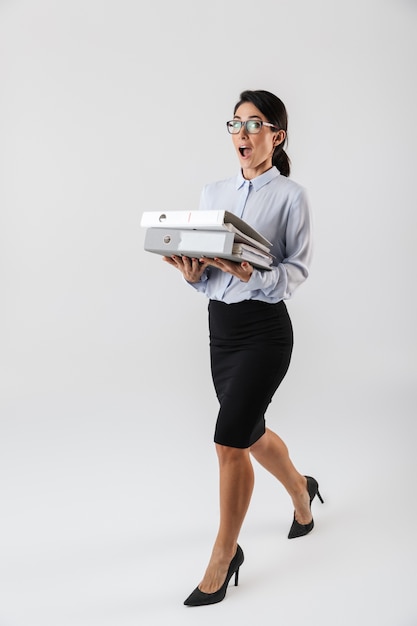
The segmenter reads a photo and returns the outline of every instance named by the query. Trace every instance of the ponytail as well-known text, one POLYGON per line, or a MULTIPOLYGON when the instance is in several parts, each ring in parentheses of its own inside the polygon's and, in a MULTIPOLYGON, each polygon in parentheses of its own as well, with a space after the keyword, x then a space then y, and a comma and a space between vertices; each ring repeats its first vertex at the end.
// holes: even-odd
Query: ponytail
POLYGON ((284 150, 281 143, 275 148, 272 159, 272 164, 277 167, 281 175, 288 177, 290 175, 291 163, 290 159, 284 150))

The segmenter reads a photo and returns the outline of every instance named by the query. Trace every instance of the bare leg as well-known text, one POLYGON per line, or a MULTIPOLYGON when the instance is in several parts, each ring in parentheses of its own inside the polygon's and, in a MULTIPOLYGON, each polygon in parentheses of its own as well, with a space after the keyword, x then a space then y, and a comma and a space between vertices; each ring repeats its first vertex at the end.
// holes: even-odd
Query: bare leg
POLYGON ((296 520, 301 524, 308 524, 312 518, 309 503, 309 497, 306 478, 297 471, 290 459, 287 447, 280 437, 267 428, 265 434, 250 448, 250 452, 258 462, 281 482, 288 492, 292 499, 294 506, 296 520))
POLYGON ((251 498, 254 482, 254 473, 248 449, 239 449, 215 444, 219 462, 220 478, 220 525, 213 549, 210 561, 203 579, 199 585, 199 589, 205 593, 212 593, 218 590, 224 583, 229 565, 236 551, 238 538, 251 498))

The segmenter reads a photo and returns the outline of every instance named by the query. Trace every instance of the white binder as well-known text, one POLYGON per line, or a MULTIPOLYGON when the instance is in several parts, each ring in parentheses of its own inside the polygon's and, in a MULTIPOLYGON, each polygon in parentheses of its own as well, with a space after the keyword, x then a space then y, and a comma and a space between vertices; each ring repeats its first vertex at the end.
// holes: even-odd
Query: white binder
POLYGON ((163 212, 147 211, 142 214, 141 225, 143 227, 179 229, 195 229, 199 231, 208 230, 214 231, 216 230, 233 232, 239 236, 235 239, 254 245, 268 253, 272 244, 266 238, 240 218, 232 213, 224 211, 169 211, 163 212))

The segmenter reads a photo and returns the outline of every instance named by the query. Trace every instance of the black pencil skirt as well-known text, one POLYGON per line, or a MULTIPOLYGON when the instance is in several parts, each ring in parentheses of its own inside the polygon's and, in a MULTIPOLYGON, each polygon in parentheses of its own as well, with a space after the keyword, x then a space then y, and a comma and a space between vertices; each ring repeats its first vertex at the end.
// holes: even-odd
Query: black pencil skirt
POLYGON ((254 444, 265 432, 265 412, 274 394, 288 370, 293 346, 293 335, 291 322, 284 301, 272 304, 254 300, 248 300, 234 304, 226 304, 222 302, 211 300, 209 306, 210 353, 212 377, 215 389, 220 405, 215 431, 214 441, 221 445, 239 448, 247 448, 254 444))

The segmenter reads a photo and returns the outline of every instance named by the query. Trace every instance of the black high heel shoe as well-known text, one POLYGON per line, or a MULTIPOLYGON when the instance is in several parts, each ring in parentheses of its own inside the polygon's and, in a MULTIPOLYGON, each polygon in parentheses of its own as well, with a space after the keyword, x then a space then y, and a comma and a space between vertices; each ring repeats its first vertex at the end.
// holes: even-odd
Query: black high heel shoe
MULTIPOLYGON (((295 538, 307 535, 313 529, 314 525, 314 520, 312 519, 310 523, 304 525, 297 522, 294 515, 294 519, 288 535, 289 539, 295 538)), ((310 511, 311 509, 311 504, 315 496, 317 495, 322 504, 324 502, 319 491, 319 486, 317 480, 309 476, 306 476, 307 482, 307 488, 310 498, 310 511)))
POLYGON ((213 593, 208 594, 203 592, 197 587, 184 602, 185 605, 190 606, 197 606, 213 604, 220 602, 224 599, 230 579, 235 573, 235 586, 238 586, 239 570, 240 567, 244 561, 244 555, 240 546, 238 545, 235 555, 230 563, 226 577, 224 582, 220 589, 213 593))

